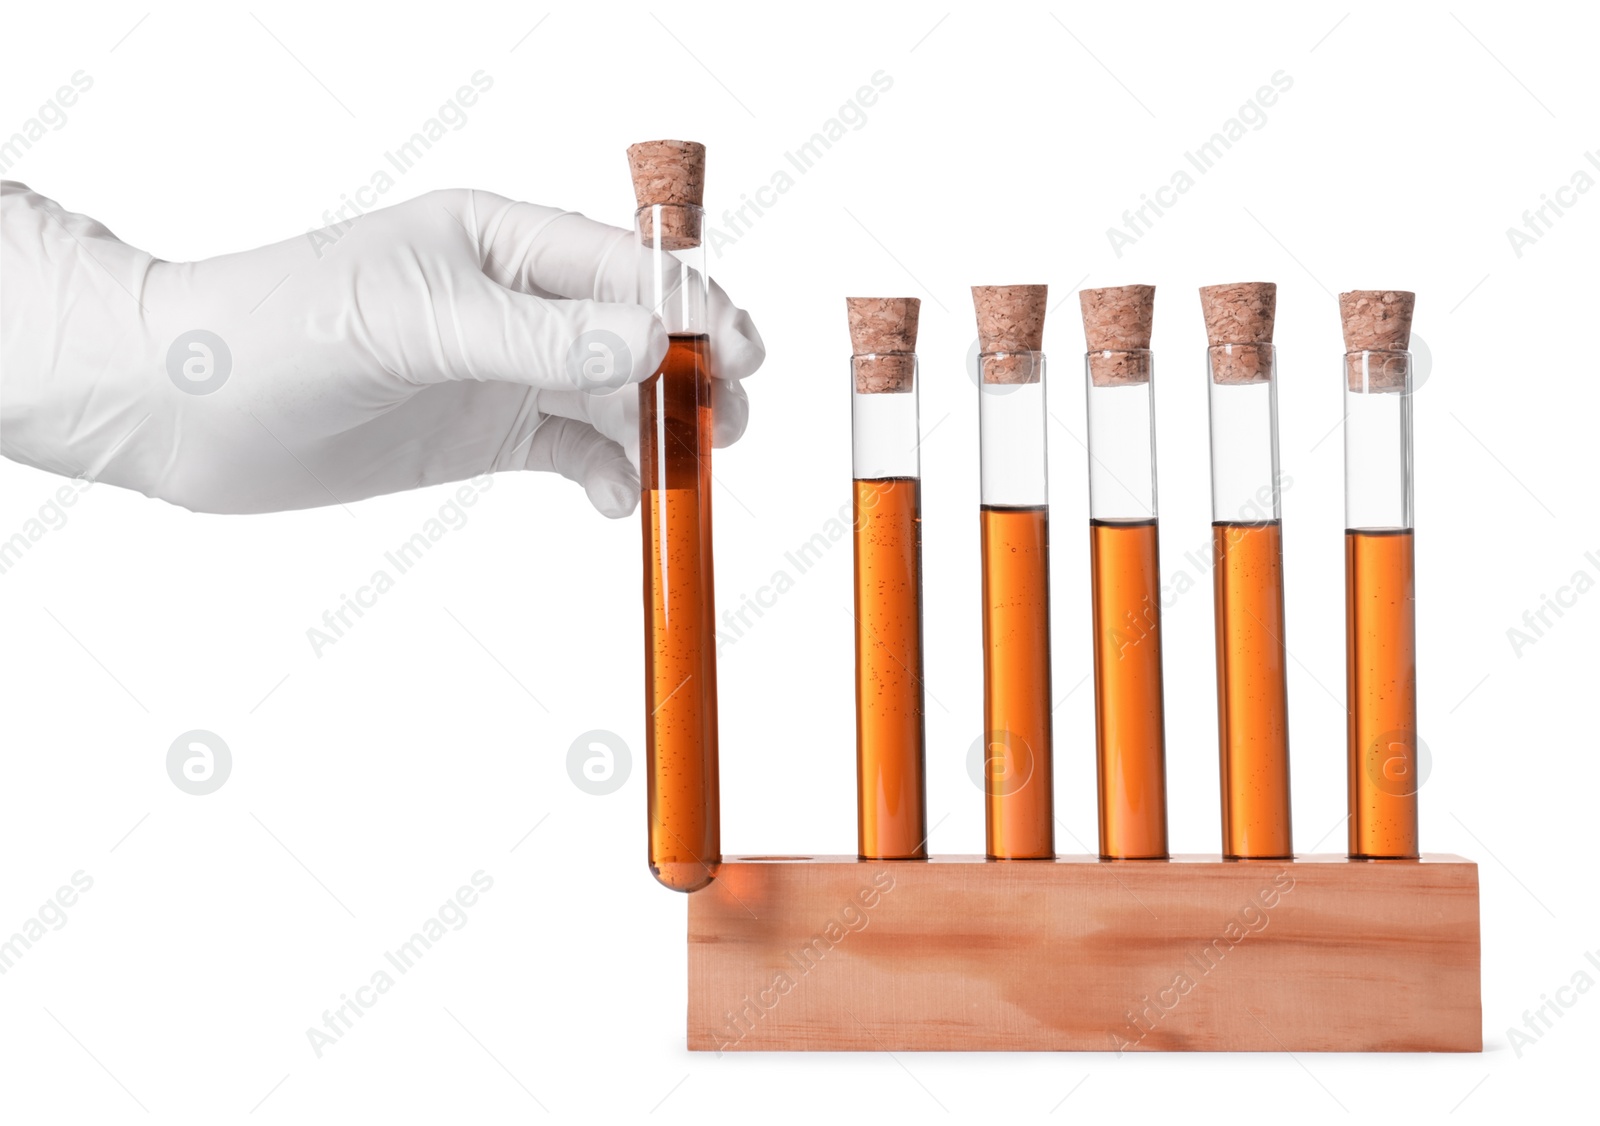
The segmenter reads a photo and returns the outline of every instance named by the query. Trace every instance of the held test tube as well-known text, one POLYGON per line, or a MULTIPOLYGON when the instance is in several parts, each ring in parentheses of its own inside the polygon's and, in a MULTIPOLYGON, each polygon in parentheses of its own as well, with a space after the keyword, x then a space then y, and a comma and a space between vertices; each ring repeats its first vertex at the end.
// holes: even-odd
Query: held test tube
POLYGON ((712 422, 702 201, 705 149, 699 143, 667 140, 638 143, 627 150, 638 205, 635 220, 640 268, 638 300, 662 319, 671 340, 661 370, 640 385, 640 464, 644 570, 646 710, 650 870, 664 886, 689 893, 710 884, 720 863, 717 716, 711 510, 712 422))
POLYGON ((1087 345, 1086 365, 1100 857, 1107 859, 1159 859, 1168 856, 1153 397, 1153 366, 1150 347, 1155 287, 1135 285, 1079 291, 1087 345))
POLYGON ((1201 287, 1200 294, 1208 339, 1208 375, 1223 856, 1230 859, 1292 858, 1283 580, 1282 576, 1275 354, 1272 342, 1277 287, 1269 282, 1201 287))
POLYGON ((913 298, 846 298, 852 349, 852 394, 858 850, 863 859, 918 859, 926 857, 925 736, 922 642, 919 431, 916 344, 920 300, 913 298))
POLYGON ((1415 294, 1390 291, 1354 291, 1339 296, 1346 353, 1343 360, 1345 464, 1349 853, 1352 858, 1411 858, 1419 856, 1416 789, 1418 784, 1412 494, 1412 361, 1408 349, 1415 294))
POLYGON ((980 428, 986 823, 986 852, 991 859, 1046 859, 1054 857, 1052 701, 1050 650, 1045 365, 1041 345, 1047 293, 1044 285, 973 287, 980 351, 980 428))

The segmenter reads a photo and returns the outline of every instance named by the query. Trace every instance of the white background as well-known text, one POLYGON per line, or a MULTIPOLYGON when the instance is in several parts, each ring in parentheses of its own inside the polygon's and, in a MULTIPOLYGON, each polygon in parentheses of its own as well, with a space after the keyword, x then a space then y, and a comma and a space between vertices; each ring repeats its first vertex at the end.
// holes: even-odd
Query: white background
MULTIPOLYGON (((1219 843, 1210 577, 1184 555, 1209 543, 1201 284, 1277 280, 1296 844, 1302 852, 1343 848, 1344 748, 1338 290, 1412 288, 1432 373, 1416 395, 1419 700, 1433 770, 1421 795, 1423 846, 1480 863, 1486 1053, 1479 1057, 709 1056, 684 1051, 685 900, 656 887, 645 869, 638 523, 596 517, 578 488, 555 477, 502 475, 454 530, 336 645, 315 656, 305 633, 446 502, 446 488, 264 518, 202 516, 101 485, 0 578, 5 773, 0 788, 0 935, 10 934, 80 869, 94 886, 0 981, 0 1117, 8 1121, 465 1121, 707 1119, 1114 1117, 1509 1120, 1591 1100, 1600 994, 1586 993, 1541 1040, 1516 1052, 1506 1035, 1600 948, 1593 864, 1597 593, 1588 593, 1519 655, 1506 632, 1582 570, 1600 578, 1600 526, 1594 499, 1596 190, 1518 258, 1505 235, 1598 151, 1592 19, 1582 5, 1294 5, 1289 10, 1149 4, 1044 8, 833 5, 629 8, 279 4, 254 9, 36 5, 7 9, 0 74, 0 132, 9 135, 78 69, 95 85, 8 173, 164 259, 197 258, 272 242, 316 226, 480 68, 495 84, 384 202, 440 187, 481 187, 627 224, 632 202, 623 148, 662 135, 706 141, 712 214, 758 188, 878 70, 893 87, 713 268, 756 319, 768 347, 745 440, 717 457, 717 598, 728 609, 787 569, 796 585, 722 654, 723 840, 727 853, 854 851, 850 552, 842 545, 802 576, 784 558, 849 501, 846 293, 921 296, 931 844, 936 853, 981 851, 983 806, 964 764, 981 724, 975 394, 962 362, 974 334, 969 285, 1045 281, 1052 287, 1051 464, 1059 848, 1086 852, 1095 838, 1079 285, 1155 283, 1163 572, 1197 581, 1165 614, 1172 847, 1212 853, 1219 843), (480 868, 495 882, 454 931, 319 1060, 306 1032, 480 868), (1280 70, 1294 85, 1208 175, 1119 259, 1105 234, 1280 70), (233 774, 209 797, 184 794, 166 776, 167 746, 191 728, 214 730, 232 747, 233 774), (597 727, 626 741, 635 767, 619 793, 596 798, 568 780, 568 745, 597 727)), ((60 482, 9 462, 0 466, 0 537, 23 527, 60 482)))

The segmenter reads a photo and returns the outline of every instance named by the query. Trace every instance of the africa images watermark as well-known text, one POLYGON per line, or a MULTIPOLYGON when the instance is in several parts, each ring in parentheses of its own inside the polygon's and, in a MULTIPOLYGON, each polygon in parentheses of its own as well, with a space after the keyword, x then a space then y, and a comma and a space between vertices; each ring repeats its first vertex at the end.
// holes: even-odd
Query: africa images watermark
POLYGON ((67 110, 75 105, 79 97, 94 86, 94 78, 81 69, 72 74, 67 84, 61 85, 33 116, 24 121, 17 131, 0 143, 0 174, 9 172, 18 160, 49 132, 60 131, 69 121, 67 110))
POLYGON ((1554 596, 1541 592, 1539 606, 1524 612, 1520 626, 1507 627, 1506 636, 1514 654, 1520 659, 1524 656, 1524 650, 1538 644, 1568 611, 1576 607, 1579 598, 1595 588, 1597 584, 1595 574, 1600 574, 1600 550, 1586 552, 1584 561, 1595 569, 1594 573, 1583 567, 1578 568, 1571 576, 1568 582, 1556 588, 1554 596))
POLYGON ((75 477, 68 483, 59 485, 38 509, 36 514, 25 519, 19 529, 9 537, 0 541, 0 575, 9 573, 32 548, 50 532, 64 528, 68 522, 67 509, 75 505, 81 495, 92 486, 93 481, 84 477, 75 477))
POLYGON ((378 206, 384 196, 397 185, 397 177, 406 175, 449 132, 462 130, 468 120, 467 110, 494 86, 494 78, 481 68, 425 121, 418 130, 394 149, 383 154, 384 163, 371 173, 367 183, 341 196, 341 206, 323 211, 324 227, 307 230, 306 235, 318 260, 345 235, 360 216, 378 206))
POLYGON ((826 519, 819 530, 792 550, 784 553, 785 567, 777 568, 766 583, 757 587, 753 596, 741 591, 737 605, 731 609, 724 609, 716 633, 717 655, 721 656, 725 649, 737 643, 767 611, 774 608, 780 598, 794 588, 797 579, 819 564, 834 546, 849 538, 858 520, 866 521, 868 511, 878 503, 876 493, 869 493, 863 498, 861 514, 854 513, 854 502, 841 506, 834 515, 826 519))
POLYGON ((895 876, 886 869, 873 874, 870 884, 864 886, 815 932, 795 950, 786 951, 785 959, 768 984, 743 997, 737 1007, 724 1012, 724 1025, 709 1030, 718 1054, 735 1045, 756 1029, 767 1014, 775 1010, 783 999, 802 984, 807 975, 820 967, 825 958, 847 940, 849 935, 865 930, 871 922, 868 912, 876 909, 895 886, 895 876))
POLYGON ((1210 172, 1234 146, 1251 132, 1263 129, 1269 121, 1268 109, 1276 105, 1279 98, 1293 88, 1294 77, 1279 69, 1210 137, 1191 151, 1181 154, 1185 165, 1181 165, 1170 174, 1168 183, 1157 187, 1153 192, 1141 195, 1141 203, 1137 208, 1123 211, 1123 227, 1107 227, 1106 236, 1116 257, 1120 259, 1126 249, 1153 231, 1156 222, 1198 183, 1196 175, 1203 176, 1210 172))
POLYGON ((619 735, 606 729, 592 729, 577 736, 569 746, 566 762, 567 772, 572 783, 581 791, 592 796, 604 796, 617 792, 626 784, 632 769, 632 757, 629 747, 619 735))
POLYGON ((756 222, 778 203, 832 148, 850 133, 864 128, 870 118, 867 112, 894 84, 894 77, 879 69, 808 138, 783 154, 783 162, 768 176, 768 182, 750 192, 740 193, 740 206, 722 211, 720 227, 707 222, 703 240, 716 257, 750 233, 756 222))
POLYGON ((1283 896, 1291 893, 1297 882, 1286 868, 1272 876, 1271 884, 1262 888, 1225 924, 1220 935, 1190 954, 1187 963, 1175 971, 1170 982, 1155 991, 1155 997, 1146 992, 1125 1013, 1127 1024, 1124 1029, 1110 1031, 1112 1049, 1119 1053, 1136 1046, 1176 1009, 1201 981, 1222 966, 1228 953, 1254 935, 1264 932, 1270 923, 1269 912, 1279 906, 1283 896))
POLYGON ((94 888, 94 879, 82 869, 71 874, 70 885, 63 885, 48 899, 7 938, 0 941, 0 976, 10 972, 26 953, 50 932, 62 930, 69 920, 67 910, 77 904, 80 895, 94 888))
POLYGON ((377 568, 353 595, 341 593, 335 607, 323 612, 320 625, 307 628, 306 635, 314 654, 320 659, 326 649, 342 640, 367 611, 375 607, 382 596, 394 588, 399 577, 409 572, 447 535, 464 527, 468 521, 466 510, 477 503, 478 499, 493 486, 493 474, 485 474, 458 485, 452 496, 403 543, 384 553, 385 566, 377 568))
POLYGON ((226 742, 219 735, 204 729, 194 729, 178 735, 169 746, 165 762, 167 772, 171 781, 179 790, 192 796, 206 796, 219 790, 226 782, 232 771, 232 753, 226 742))
MULTIPOLYGON (((1575 207, 1596 184, 1595 174, 1580 166, 1569 176, 1569 182, 1556 188, 1552 193, 1541 193, 1542 205, 1522 212, 1523 228, 1507 227, 1506 235, 1514 256, 1520 259, 1527 248, 1532 246, 1554 230, 1557 221, 1565 216, 1567 210, 1575 207)), ((1583 152, 1582 158, 1600 174, 1600 149, 1583 152)))
POLYGON ((400 946, 382 955, 387 966, 374 971, 366 984, 358 987, 351 993, 341 993, 340 1004, 323 1012, 322 1026, 307 1026, 306 1037, 316 1058, 321 1059, 326 1049, 335 1045, 396 985, 398 978, 407 975, 449 932, 462 930, 469 921, 468 909, 476 906, 481 895, 494 888, 494 879, 481 869, 472 874, 469 886, 464 884, 400 946))
MULTIPOLYGON (((1160 611, 1171 610, 1184 595, 1202 585, 1206 576, 1213 572, 1218 562, 1216 536, 1214 531, 1201 545, 1184 553, 1183 559, 1189 566, 1179 566, 1170 577, 1161 583, 1158 593, 1159 610, 1146 595, 1141 606, 1124 610, 1121 619, 1107 624, 1111 641, 1116 645, 1120 660, 1130 647, 1140 644, 1159 629, 1160 611)), ((1273 484, 1261 486, 1250 500, 1240 507, 1233 522, 1225 529, 1226 548, 1232 548, 1252 529, 1275 519, 1276 499, 1293 487, 1294 479, 1280 470, 1273 484)))
MULTIPOLYGON (((1541 994, 1541 1004, 1534 1009, 1523 1011, 1523 1028, 1507 1027, 1507 1038, 1517 1058, 1521 1058, 1525 1049, 1539 1043, 1566 1011, 1578 1003, 1578 999, 1595 987, 1596 979, 1581 965, 1571 976, 1568 983, 1557 988, 1553 997, 1548 994, 1541 994)), ((1600 974, 1600 947, 1593 951, 1584 951, 1584 959, 1600 974)))
MULTIPOLYGON (((1235 546, 1249 529, 1275 520, 1277 507, 1275 500, 1294 487, 1294 479, 1288 474, 1279 470, 1273 484, 1260 486, 1251 499, 1241 506, 1229 522, 1226 536, 1229 548, 1235 546)), ((1196 588, 1215 567, 1218 561, 1216 536, 1213 532, 1201 545, 1185 553, 1183 558, 1199 575, 1198 579, 1182 567, 1177 568, 1173 575, 1161 585, 1161 604, 1163 609, 1171 609, 1183 595, 1196 588)))

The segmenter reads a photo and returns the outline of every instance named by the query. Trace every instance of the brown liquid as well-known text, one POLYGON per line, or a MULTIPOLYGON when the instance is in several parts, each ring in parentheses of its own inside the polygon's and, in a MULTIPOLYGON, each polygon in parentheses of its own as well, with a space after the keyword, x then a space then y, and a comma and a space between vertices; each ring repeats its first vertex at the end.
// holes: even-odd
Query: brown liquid
POLYGON ((1224 857, 1234 858, 1291 858, 1290 806, 1285 639, 1280 523, 1274 521, 1257 523, 1218 522, 1213 525, 1219 733, 1224 857))
POLYGON ((856 710, 859 856, 874 859, 924 858, 926 854, 925 744, 921 600, 920 484, 916 477, 855 480, 854 493, 856 710))
POLYGON ((708 338, 674 335, 661 371, 640 385, 640 451, 643 533, 649 830, 649 861, 652 872, 663 885, 681 891, 695 891, 712 881, 720 861, 717 719, 711 508, 711 400, 708 338))
POLYGON ((1418 856, 1416 702, 1413 539, 1411 530, 1346 532, 1346 553, 1349 852, 1352 857, 1401 858, 1418 856))
POLYGON ((983 608, 985 757, 987 856, 999 859, 1054 858, 1053 813, 1052 718, 1048 562, 1048 509, 1044 507, 981 507, 983 608))
POLYGON ((1168 854, 1164 757, 1164 723, 1157 537, 1155 520, 1091 520, 1091 543, 1100 854, 1109 859, 1165 858, 1168 854))

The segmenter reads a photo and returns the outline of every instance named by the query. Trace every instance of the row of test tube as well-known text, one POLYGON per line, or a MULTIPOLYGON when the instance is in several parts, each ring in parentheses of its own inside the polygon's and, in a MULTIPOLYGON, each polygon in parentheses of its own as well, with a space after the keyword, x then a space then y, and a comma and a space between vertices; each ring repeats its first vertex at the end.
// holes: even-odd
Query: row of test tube
MULTIPOLYGON (((704 229, 705 147, 693 141, 660 140, 627 150, 636 198, 637 300, 659 315, 671 338, 662 368, 639 386, 649 865, 662 885, 685 892, 708 886, 721 865, 711 487, 712 390, 704 229)), ((1223 853, 1241 859, 1291 856, 1272 285, 1250 284, 1201 290, 1208 331, 1223 853)), ((1100 854, 1109 859, 1155 859, 1168 855, 1152 365, 1153 287, 1084 290, 1100 854)), ((1416 734, 1411 488, 1411 293, 1357 292, 1340 296, 1344 335, 1349 855, 1372 859, 1416 857, 1416 734)), ((980 345, 986 822, 988 855, 999 860, 1054 856, 1043 285, 975 288, 980 345)), ((915 299, 852 299, 859 855, 869 858, 919 858, 927 852, 915 299)))
MULTIPOLYGON (((1222 836, 1223 856, 1235 859, 1292 858, 1285 631, 1277 422, 1277 358, 1272 342, 1276 287, 1267 282, 1202 288, 1207 331, 1222 836)), ((1154 287, 1125 286, 1079 292, 1085 331, 1099 854, 1107 860, 1162 859, 1168 855, 1153 359, 1150 349, 1154 287)), ((995 860, 1055 857, 1045 359, 1042 346, 1045 286, 974 287, 979 354, 986 853, 995 860)), ((1347 352, 1344 357, 1349 856, 1365 860, 1418 856, 1411 471, 1411 293, 1360 290, 1340 296, 1347 352)), ((865 859, 915 859, 927 856, 916 298, 851 298, 857 708, 858 850, 865 859)))

